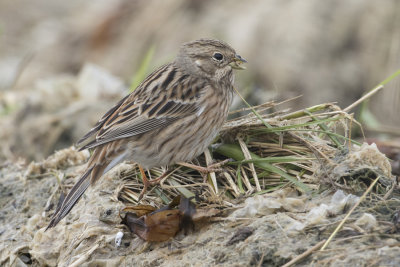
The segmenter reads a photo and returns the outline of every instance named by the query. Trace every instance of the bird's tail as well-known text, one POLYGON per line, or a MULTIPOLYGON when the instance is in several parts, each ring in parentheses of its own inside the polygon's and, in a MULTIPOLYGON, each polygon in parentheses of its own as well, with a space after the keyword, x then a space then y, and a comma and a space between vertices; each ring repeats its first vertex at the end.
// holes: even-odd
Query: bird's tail
MULTIPOLYGON (((79 180, 73 187, 62 202, 62 204, 58 206, 55 212, 52 217, 50 222, 46 229, 46 230, 53 227, 57 225, 59 221, 63 219, 71 210, 73 208, 90 185, 95 183, 101 176, 117 164, 122 160, 122 157, 118 157, 111 160, 106 158, 104 150, 100 149, 96 149, 93 153, 91 158, 88 163, 88 166, 86 170, 79 180)), ((111 155, 111 159, 113 158, 111 155)))
POLYGON ((80 198, 89 186, 90 184, 91 179, 90 179, 93 168, 92 166, 92 168, 88 168, 79 180, 73 187, 61 204, 54 213, 50 222, 46 229, 46 230, 53 227, 57 225, 59 221, 65 217, 79 200, 80 198))

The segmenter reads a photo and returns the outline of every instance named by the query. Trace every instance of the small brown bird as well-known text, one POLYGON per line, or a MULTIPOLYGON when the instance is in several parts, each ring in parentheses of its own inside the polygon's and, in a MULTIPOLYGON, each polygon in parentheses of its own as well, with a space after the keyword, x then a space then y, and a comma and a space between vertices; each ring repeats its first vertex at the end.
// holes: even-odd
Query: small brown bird
MULTIPOLYGON (((130 160, 136 162, 146 169, 158 166, 169 166, 176 163, 189 161, 203 152, 217 135, 227 116, 232 101, 234 77, 232 69, 245 69, 240 65, 245 62, 228 44, 217 40, 207 39, 200 39, 182 45, 178 54, 174 61, 161 67, 148 76, 133 92, 125 97, 107 112, 97 123, 78 143, 80 150, 87 149, 94 149, 88 162, 86 170, 55 212, 47 228, 53 227, 70 212, 90 184, 94 184, 100 177, 112 168, 125 160, 130 160)), ((144 179, 145 188, 155 180, 149 181, 144 179)), ((142 167, 142 176, 145 177, 142 167)))

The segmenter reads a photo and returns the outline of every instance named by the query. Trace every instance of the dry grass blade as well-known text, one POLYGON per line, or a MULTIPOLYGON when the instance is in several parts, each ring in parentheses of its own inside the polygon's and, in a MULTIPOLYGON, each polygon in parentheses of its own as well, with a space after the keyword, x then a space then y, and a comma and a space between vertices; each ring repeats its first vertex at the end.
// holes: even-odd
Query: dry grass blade
POLYGON ((320 250, 322 251, 326 250, 325 249, 333 238, 338 232, 344 224, 349 217, 359 205, 366 197, 381 177, 379 174, 376 179, 375 179, 364 193, 360 198, 356 204, 352 207, 343 219, 333 232, 325 243, 320 250))
POLYGON ((246 160, 248 160, 247 164, 248 163, 250 168, 256 185, 256 189, 258 192, 262 190, 261 189, 258 177, 253 163, 252 162, 252 158, 250 153, 247 147, 242 138, 238 137, 239 144, 242 150, 244 156, 246 160))
POLYGON ((355 107, 361 103, 375 94, 384 88, 384 86, 382 85, 378 85, 377 87, 372 90, 355 102, 350 105, 344 109, 343 110, 343 111, 348 112, 355 107))
POLYGON ((291 266, 296 263, 302 260, 307 257, 322 246, 326 241, 327 240, 323 240, 319 242, 314 246, 307 250, 303 253, 293 259, 287 263, 282 266, 283 267, 287 267, 291 266))
MULTIPOLYGON (((216 176, 215 172, 210 172, 209 175, 211 179, 212 184, 216 194, 218 195, 219 192, 218 187, 216 176)), ((211 165, 212 163, 212 156, 209 150, 208 149, 204 152, 206 163, 207 165, 211 165)))

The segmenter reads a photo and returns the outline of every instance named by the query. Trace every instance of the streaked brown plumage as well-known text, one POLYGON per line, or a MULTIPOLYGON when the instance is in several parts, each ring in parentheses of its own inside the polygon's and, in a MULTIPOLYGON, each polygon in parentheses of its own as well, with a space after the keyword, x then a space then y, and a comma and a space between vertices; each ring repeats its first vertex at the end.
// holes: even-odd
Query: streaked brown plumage
POLYGON ((48 228, 54 227, 62 218, 66 216, 91 183, 95 183, 105 173, 119 163, 125 160, 134 161, 147 169, 157 166, 168 166, 178 162, 189 161, 203 152, 216 136, 227 116, 233 95, 233 85, 234 79, 232 68, 241 69, 240 64, 245 61, 228 45, 220 41, 209 39, 202 39, 183 44, 176 58, 173 62, 163 66, 148 76, 138 87, 135 91, 124 98, 106 113, 99 121, 78 143, 82 149, 93 149, 93 153, 81 178, 74 186, 54 214, 48 228))

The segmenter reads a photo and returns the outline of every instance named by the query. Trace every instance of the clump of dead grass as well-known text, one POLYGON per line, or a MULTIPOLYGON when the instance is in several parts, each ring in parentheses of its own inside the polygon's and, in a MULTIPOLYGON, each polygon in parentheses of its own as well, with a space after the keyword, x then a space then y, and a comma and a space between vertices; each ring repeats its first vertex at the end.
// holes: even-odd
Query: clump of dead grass
MULTIPOLYGON (((219 163, 223 164, 219 171, 201 174, 194 170, 183 166, 177 166, 169 176, 162 180, 160 187, 155 187, 146 195, 143 202, 160 206, 169 202, 179 193, 187 197, 195 197, 203 205, 217 204, 223 206, 232 206, 245 197, 271 192, 282 188, 293 187, 301 193, 309 194, 330 187, 340 188, 349 191, 359 193, 370 185, 371 181, 379 175, 386 181, 377 192, 385 193, 392 184, 390 165, 385 156, 368 145, 359 143, 351 138, 352 125, 358 125, 353 116, 332 103, 326 103, 293 112, 287 110, 279 111, 280 105, 291 100, 278 103, 269 102, 259 106, 240 110, 232 113, 246 114, 227 121, 218 137, 208 151, 192 162, 205 167, 219 163), (369 154, 370 158, 362 164, 356 163, 361 159, 356 155, 362 155, 362 149, 369 150, 364 154, 369 154), (354 165, 350 165, 353 157, 354 165), (369 153, 373 149, 375 154, 369 153), (336 170, 342 170, 341 174, 336 170)), ((121 172, 121 178, 126 181, 119 191, 118 198, 128 204, 136 204, 142 187, 141 177, 138 167, 121 172)), ((147 172, 149 176, 155 178, 162 174, 163 170, 158 167, 147 172)))

